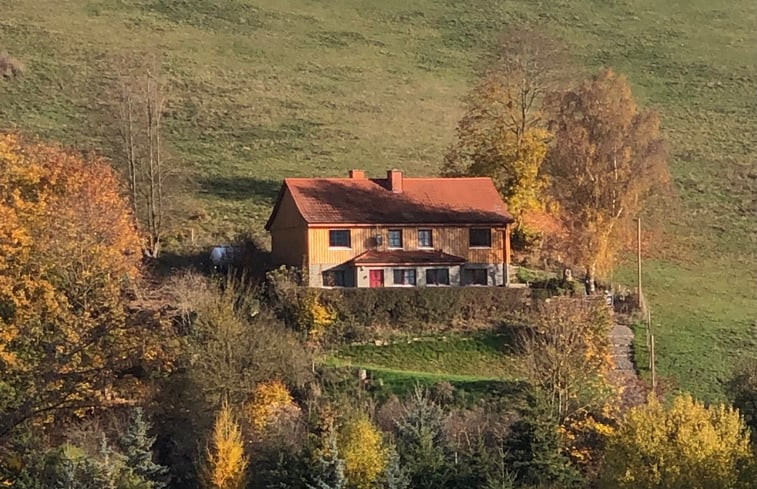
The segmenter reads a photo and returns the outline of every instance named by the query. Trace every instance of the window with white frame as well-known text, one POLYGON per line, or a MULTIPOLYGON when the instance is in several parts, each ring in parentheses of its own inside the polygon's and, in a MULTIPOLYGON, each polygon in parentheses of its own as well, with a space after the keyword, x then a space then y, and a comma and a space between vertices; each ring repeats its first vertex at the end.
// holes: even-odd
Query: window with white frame
POLYGON ((394 285, 407 285, 416 286, 416 269, 396 269, 393 271, 394 285))
POLYGON ((431 229, 418 229, 418 248, 433 248, 433 235, 431 229))
POLYGON ((402 230, 400 229, 389 229, 388 232, 388 248, 403 248, 402 230))
POLYGON ((350 230, 340 229, 329 230, 329 247, 344 248, 351 248, 351 243, 350 230))

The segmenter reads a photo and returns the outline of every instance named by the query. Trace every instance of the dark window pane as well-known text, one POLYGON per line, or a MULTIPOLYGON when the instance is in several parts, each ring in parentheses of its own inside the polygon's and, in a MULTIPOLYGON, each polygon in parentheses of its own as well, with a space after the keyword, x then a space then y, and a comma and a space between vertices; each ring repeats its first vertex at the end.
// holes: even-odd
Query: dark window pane
POLYGON ((473 247, 491 247, 491 228, 471 228, 469 236, 469 245, 473 247))
POLYGON ((402 230, 388 230, 388 246, 391 248, 403 248, 402 237, 402 230))
POLYGON ((393 271, 394 281, 395 284, 402 284, 403 282, 403 271, 398 269, 397 269, 393 271))
POLYGON ((351 247, 350 230, 329 230, 329 247, 351 247))
POLYGON ((466 285, 488 285, 488 281, 487 270, 482 268, 483 269, 464 269, 464 280, 466 285))
POLYGON ((437 269, 428 269, 426 272, 426 281, 428 285, 449 285, 449 270, 445 268, 441 268, 437 269))
POLYGON ((429 248, 433 247, 433 243, 432 230, 428 229, 422 229, 418 231, 418 246, 420 247, 429 248))
POLYGON ((323 282, 324 286, 331 286, 342 287, 346 286, 345 281, 346 274, 345 270, 332 270, 323 272, 323 282))
POLYGON ((395 269, 393 272, 394 280, 395 285, 416 285, 416 273, 415 269, 395 269))

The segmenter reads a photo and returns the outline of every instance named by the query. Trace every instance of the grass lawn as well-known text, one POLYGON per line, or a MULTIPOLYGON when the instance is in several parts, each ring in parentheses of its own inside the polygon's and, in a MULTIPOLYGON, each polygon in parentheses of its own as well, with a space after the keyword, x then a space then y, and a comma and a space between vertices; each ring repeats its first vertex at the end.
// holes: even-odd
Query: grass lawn
POLYGON ((378 379, 390 393, 401 394, 414 389, 416 385, 432 386, 441 382, 449 383, 465 396, 505 396, 512 400, 521 399, 524 394, 523 385, 517 374, 515 367, 516 358, 507 353, 512 336, 494 333, 479 333, 471 335, 453 335, 437 338, 427 338, 416 341, 400 342, 382 346, 368 345, 359 345, 343 347, 324 359, 325 366, 359 368, 367 370, 374 379, 378 379))
MULTIPOLYGON (((131 50, 159 51, 173 80, 165 123, 173 161, 192 178, 166 245, 170 250, 190 249, 189 235, 202 245, 224 241, 241 229, 260 235, 283 176, 340 175, 357 166, 376 176, 395 166, 414 176, 437 173, 482 55, 506 25, 531 25, 564 39, 575 56, 577 70, 610 66, 628 75, 640 104, 659 109, 671 148, 671 165, 676 193, 676 205, 651 204, 644 221, 658 229, 646 250, 645 287, 654 315, 660 373, 707 400, 723 397, 722 383, 743 357, 756 354, 754 320, 757 309, 757 283, 754 264, 757 108, 757 4, 751 0, 667 2, 651 0, 562 0, 551 2, 508 0, 381 2, 286 0, 36 0, 0 0, 0 47, 26 64, 24 76, 0 82, 0 128, 25 130, 75 146, 113 154, 104 137, 108 78, 117 54, 131 50)), ((467 361, 442 367, 455 360, 429 347, 406 364, 381 363, 382 367, 464 375, 467 361)), ((480 358, 487 371, 499 371, 486 350, 470 349, 467 359, 480 358)), ((614 278, 633 283, 633 267, 618 268, 614 278)), ((379 354, 365 349, 353 359, 369 365, 379 354)))
POLYGON ((439 380, 482 380, 513 379, 517 377, 515 373, 515 358, 505 353, 508 347, 508 336, 493 334, 479 334, 471 336, 453 336, 436 339, 427 339, 416 341, 395 343, 383 346, 365 345, 344 347, 336 352, 328 359, 326 363, 342 366, 352 366, 389 373, 423 375, 439 380))

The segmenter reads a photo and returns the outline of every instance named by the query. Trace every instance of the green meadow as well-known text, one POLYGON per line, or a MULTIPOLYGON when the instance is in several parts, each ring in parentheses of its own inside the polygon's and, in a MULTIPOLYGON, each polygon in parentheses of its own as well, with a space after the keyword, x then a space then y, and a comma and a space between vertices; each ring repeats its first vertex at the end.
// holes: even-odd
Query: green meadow
MULTIPOLYGON (((650 203, 644 218, 646 234, 644 286, 652 311, 660 373, 670 385, 712 401, 724 397, 723 384, 744 357, 757 355, 757 286, 754 261, 757 110, 757 5, 752 0, 665 2, 650 0, 461 1, 229 0, 0 0, 0 47, 25 64, 23 76, 0 81, 0 128, 23 131, 79 148, 111 154, 102 129, 107 118, 108 87, 117 55, 133 51, 159 52, 171 81, 165 126, 172 162, 183 171, 187 181, 167 246, 175 250, 221 242, 244 230, 264 237, 263 227, 283 177, 340 175, 358 167, 377 177, 390 167, 402 168, 411 176, 437 173, 463 107, 462 102, 495 39, 509 25, 535 27, 564 40, 575 59, 576 77, 607 65, 628 76, 640 105, 659 110, 670 146, 675 195, 673 203, 650 203)), ((384 369, 403 367, 420 375, 461 374, 455 363, 483 362, 495 373, 502 363, 492 349, 462 347, 463 357, 410 346, 395 351, 377 347, 342 351, 334 358, 384 369)), ((624 262, 613 272, 613 280, 634 283, 634 263, 624 262)), ((638 329, 637 349, 642 366, 646 357, 644 330, 638 329)))

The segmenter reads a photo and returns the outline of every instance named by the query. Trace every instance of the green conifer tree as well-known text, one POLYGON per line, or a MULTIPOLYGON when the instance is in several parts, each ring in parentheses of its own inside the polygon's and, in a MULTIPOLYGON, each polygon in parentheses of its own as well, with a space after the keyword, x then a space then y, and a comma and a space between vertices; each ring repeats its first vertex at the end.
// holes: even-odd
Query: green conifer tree
POLYGON ((328 434, 323 447, 318 451, 312 472, 312 483, 307 484, 307 489, 345 489, 347 486, 347 479, 344 473, 344 460, 340 458, 337 443, 336 433, 331 429, 328 434))
POLYGON ((387 464, 385 469, 378 483, 378 487, 381 489, 409 489, 410 485, 410 481, 407 473, 403 468, 400 461, 399 455, 394 447, 390 447, 388 451, 387 464))
POLYGON ((148 489, 162 489, 166 486, 164 480, 168 469, 154 462, 152 448, 155 442, 155 437, 149 436, 150 424, 144 417, 143 410, 139 406, 131 412, 128 426, 126 431, 120 440, 120 447, 124 457, 126 466, 132 475, 143 480, 148 489))

